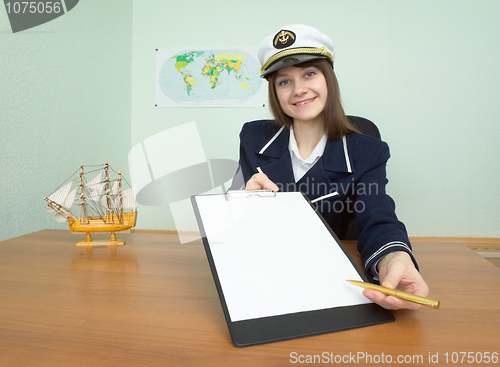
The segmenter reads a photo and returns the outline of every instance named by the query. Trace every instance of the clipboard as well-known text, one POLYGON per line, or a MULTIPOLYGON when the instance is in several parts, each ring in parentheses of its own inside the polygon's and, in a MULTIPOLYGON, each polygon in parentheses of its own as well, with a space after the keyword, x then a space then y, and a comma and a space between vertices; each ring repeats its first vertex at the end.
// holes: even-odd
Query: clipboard
POLYGON ((362 289, 348 284, 345 279, 368 281, 330 227, 305 195, 299 192, 270 192, 266 190, 247 191, 243 190, 222 194, 191 196, 192 202, 208 260, 233 344, 238 348, 293 339, 375 325, 394 321, 394 317, 389 311, 370 301, 361 294, 362 289))

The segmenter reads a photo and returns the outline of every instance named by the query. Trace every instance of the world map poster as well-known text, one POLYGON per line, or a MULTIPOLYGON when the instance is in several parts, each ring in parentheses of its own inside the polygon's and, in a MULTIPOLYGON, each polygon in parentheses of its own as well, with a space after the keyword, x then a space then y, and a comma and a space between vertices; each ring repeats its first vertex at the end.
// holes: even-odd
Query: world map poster
POLYGON ((157 49, 157 58, 156 106, 161 107, 263 107, 267 100, 267 82, 260 77, 260 65, 256 58, 257 48, 248 48, 246 49, 157 49))

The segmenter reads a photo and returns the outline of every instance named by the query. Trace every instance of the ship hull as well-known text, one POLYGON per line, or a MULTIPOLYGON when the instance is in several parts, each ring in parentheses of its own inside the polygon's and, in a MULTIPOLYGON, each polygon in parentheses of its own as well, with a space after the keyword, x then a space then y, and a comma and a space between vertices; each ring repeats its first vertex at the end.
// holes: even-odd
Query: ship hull
POLYGON ((121 222, 119 219, 122 215, 112 214, 106 217, 106 222, 100 217, 77 218, 76 221, 68 217, 68 226, 70 231, 75 232, 95 233, 96 232, 117 232, 126 230, 135 227, 137 219, 137 210, 132 212, 127 212, 123 213, 123 219, 121 222))

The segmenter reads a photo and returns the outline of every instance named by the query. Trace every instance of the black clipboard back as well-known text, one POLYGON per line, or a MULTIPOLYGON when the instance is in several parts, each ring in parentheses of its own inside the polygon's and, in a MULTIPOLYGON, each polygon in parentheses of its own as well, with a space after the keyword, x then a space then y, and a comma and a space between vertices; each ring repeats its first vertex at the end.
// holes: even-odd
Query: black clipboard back
MULTIPOLYGON (((231 317, 218 270, 212 252, 211 246, 197 200, 197 195, 191 198, 201 234, 205 250, 226 320, 233 344, 237 347, 244 347, 281 341, 341 331, 386 323, 394 321, 393 315, 387 310, 374 303, 368 303, 295 312, 233 321, 231 317)), ((316 219, 323 224, 363 281, 367 280, 363 273, 351 257, 336 235, 306 196, 300 193, 293 193, 302 195, 309 205, 316 219)), ((255 197, 251 200, 273 200, 274 195, 264 194, 263 196, 255 197)), ((242 193, 241 191, 237 199, 232 199, 226 194, 219 194, 214 196, 224 195, 224 201, 228 203, 232 200, 240 200, 242 193)), ((245 237, 245 232, 240 234, 245 237)), ((294 226, 290 226, 292 231, 294 226)))

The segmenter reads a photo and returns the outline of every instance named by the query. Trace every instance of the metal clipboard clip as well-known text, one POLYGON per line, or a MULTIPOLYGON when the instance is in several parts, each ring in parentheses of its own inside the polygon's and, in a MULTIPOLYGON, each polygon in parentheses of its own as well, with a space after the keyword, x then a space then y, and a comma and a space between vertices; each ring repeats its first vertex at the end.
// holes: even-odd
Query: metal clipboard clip
POLYGON ((228 190, 227 193, 229 198, 232 199, 237 199, 253 197, 255 196, 260 197, 274 197, 276 196, 276 192, 272 190, 265 190, 261 189, 263 190, 228 190))

